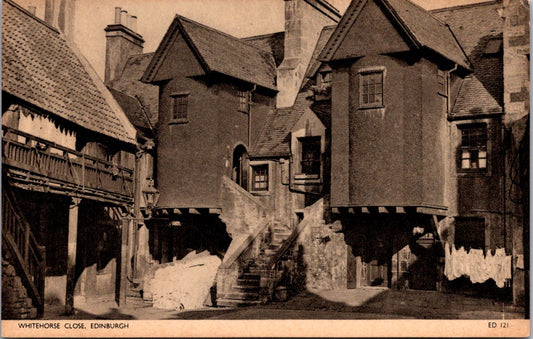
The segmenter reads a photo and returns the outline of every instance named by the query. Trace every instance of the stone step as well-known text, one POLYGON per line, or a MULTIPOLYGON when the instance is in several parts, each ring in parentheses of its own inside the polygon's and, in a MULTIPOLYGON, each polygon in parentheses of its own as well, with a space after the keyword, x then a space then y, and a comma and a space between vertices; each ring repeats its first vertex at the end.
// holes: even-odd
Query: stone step
POLYGON ((222 299, 217 299, 217 306, 230 307, 239 307, 254 306, 262 303, 258 300, 237 300, 224 298, 222 299))
POLYGON ((227 299, 242 300, 258 300, 259 298, 259 293, 257 292, 242 292, 236 291, 238 292, 231 292, 227 295, 227 299))
POLYGON ((258 291, 260 286, 258 284, 256 285, 245 285, 237 284, 232 286, 232 289, 240 291, 249 292, 256 292, 258 291))
POLYGON ((260 276, 256 274, 252 273, 242 273, 238 278, 238 279, 253 280, 260 280, 260 276))
POLYGON ((260 278, 258 279, 250 279, 238 278, 236 282, 237 285, 242 286, 254 286, 258 287, 260 284, 260 278))

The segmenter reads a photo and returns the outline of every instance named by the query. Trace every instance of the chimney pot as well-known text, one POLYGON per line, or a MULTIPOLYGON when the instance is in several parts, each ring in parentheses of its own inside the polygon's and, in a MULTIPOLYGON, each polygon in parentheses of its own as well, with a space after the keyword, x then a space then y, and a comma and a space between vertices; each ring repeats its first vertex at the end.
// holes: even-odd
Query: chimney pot
POLYGON ((135 32, 137 32, 137 16, 131 16, 131 26, 130 28, 135 32))
POLYGON ((121 7, 115 7, 115 24, 120 24, 121 18, 121 7))
POLYGON ((35 16, 36 14, 36 6, 30 6, 29 5, 28 10, 31 14, 35 16))
POLYGON ((121 14, 120 23, 125 26, 127 27, 128 21, 128 15, 126 10, 121 10, 121 14))

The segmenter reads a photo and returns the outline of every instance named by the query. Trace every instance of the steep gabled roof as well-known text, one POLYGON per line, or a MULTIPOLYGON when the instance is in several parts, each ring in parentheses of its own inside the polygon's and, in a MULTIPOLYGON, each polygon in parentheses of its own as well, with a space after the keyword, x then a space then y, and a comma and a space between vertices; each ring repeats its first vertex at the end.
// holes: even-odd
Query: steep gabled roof
POLYGON ((226 75, 270 89, 276 90, 275 82, 276 68, 274 59, 271 53, 262 50, 245 41, 178 15, 176 16, 162 41, 141 80, 148 83, 153 81, 158 69, 163 62, 168 52, 168 48, 175 37, 181 32, 206 72, 216 72, 226 75))
POLYGON ((464 79, 460 90, 450 116, 453 118, 460 116, 472 116, 494 114, 503 114, 503 108, 487 90, 477 77, 472 76, 464 79))
POLYGON ((252 44, 258 48, 272 54, 276 63, 276 67, 282 63, 284 56, 284 45, 285 31, 280 32, 242 38, 242 40, 246 41, 252 44))
POLYGON ((297 96, 294 105, 291 107, 277 109, 270 112, 264 127, 252 148, 250 153, 250 157, 255 158, 280 157, 287 157, 291 155, 290 144, 290 133, 292 129, 308 108, 310 108, 324 124, 329 129, 330 122, 331 101, 313 102, 312 93, 304 89, 308 86, 304 84, 297 96))
POLYGON ((306 77, 313 77, 316 73, 320 67, 322 63, 318 58, 321 52, 331 36, 335 30, 336 25, 327 26, 323 27, 318 39, 310 61, 308 69, 306 73, 306 77))
POLYGON ((342 43, 346 35, 359 16, 367 1, 375 1, 381 5, 393 19, 395 23, 403 32, 409 44, 414 48, 426 48, 435 52, 466 69, 471 69, 470 62, 448 26, 434 17, 426 10, 414 4, 408 0, 354 0, 347 9, 337 27, 319 57, 320 60, 327 62, 331 60, 336 50, 342 43))
POLYGON ((117 103, 89 64, 73 45, 69 44, 59 32, 9 0, 2 1, 2 90, 37 107, 89 130, 129 143, 135 143, 135 130, 117 103))
POLYGON ((149 131, 153 128, 148 118, 148 116, 140 102, 137 98, 130 96, 111 87, 108 88, 110 92, 126 114, 131 123, 137 128, 144 132, 145 131, 149 131))
MULTIPOLYGON (((156 126, 158 117, 159 88, 154 85, 141 82, 140 80, 144 73, 154 54, 153 52, 151 53, 139 54, 130 56, 127 61, 121 74, 117 79, 113 80, 110 84, 112 88, 136 99, 149 117, 152 126, 156 126)), ((136 124, 132 121, 134 125, 136 124)))

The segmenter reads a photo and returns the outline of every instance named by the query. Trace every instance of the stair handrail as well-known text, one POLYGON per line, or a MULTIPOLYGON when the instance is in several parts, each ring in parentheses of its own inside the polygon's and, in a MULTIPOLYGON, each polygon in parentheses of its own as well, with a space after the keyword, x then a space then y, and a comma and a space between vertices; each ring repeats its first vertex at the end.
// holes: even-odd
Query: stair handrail
POLYGON ((287 239, 283 243, 283 244, 273 256, 267 264, 267 269, 273 269, 276 264, 291 246, 294 241, 296 240, 299 235, 311 222, 309 219, 303 219, 291 233, 287 239))
POLYGON ((268 226, 272 221, 271 219, 266 219, 255 228, 253 232, 249 234, 230 256, 229 256, 227 260, 223 260, 222 264, 221 264, 220 268, 225 269, 230 268, 231 266, 244 252, 253 242, 268 226))
MULTIPOLYGON (((21 279, 25 284, 32 300, 36 303, 36 307, 38 311, 38 316, 42 315, 44 307, 44 294, 45 264, 45 247, 39 245, 31 231, 30 225, 21 215, 14 203, 14 196, 7 188, 8 185, 4 181, 3 190, 3 196, 2 209, 8 209, 3 211, 3 215, 10 214, 17 220, 13 225, 22 230, 24 237, 24 244, 17 243, 14 236, 9 231, 9 227, 3 224, 2 231, 2 236, 15 258, 15 266, 21 274, 21 279), (35 264, 37 270, 33 272, 31 262, 32 260, 35 264)), ((6 223, 6 220, 1 221, 6 223)))

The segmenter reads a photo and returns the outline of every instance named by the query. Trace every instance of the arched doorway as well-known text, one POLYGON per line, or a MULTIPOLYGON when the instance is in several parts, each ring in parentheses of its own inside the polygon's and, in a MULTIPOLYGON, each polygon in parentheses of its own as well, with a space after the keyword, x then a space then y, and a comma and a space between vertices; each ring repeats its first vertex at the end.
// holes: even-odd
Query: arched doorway
POLYGON ((247 190, 248 186, 248 169, 249 167, 247 149, 242 145, 238 145, 234 150, 233 154, 232 175, 232 180, 234 181, 244 189, 247 190))

